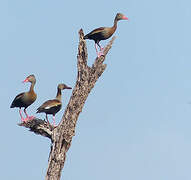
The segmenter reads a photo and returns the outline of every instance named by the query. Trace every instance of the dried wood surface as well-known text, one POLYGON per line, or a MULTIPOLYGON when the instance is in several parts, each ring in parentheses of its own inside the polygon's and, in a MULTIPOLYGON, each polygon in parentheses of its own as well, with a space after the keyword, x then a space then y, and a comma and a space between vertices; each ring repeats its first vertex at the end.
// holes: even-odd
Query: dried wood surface
POLYGON ((104 50, 104 56, 95 59, 94 63, 91 67, 87 65, 88 54, 87 52, 86 41, 83 39, 84 35, 82 28, 79 32, 79 40, 77 60, 77 67, 78 71, 76 83, 74 88, 72 94, 61 121, 57 127, 54 127, 48 124, 46 121, 36 118, 31 121, 24 123, 19 124, 19 125, 27 128, 31 131, 37 134, 50 138, 52 143, 49 158, 47 172, 45 179, 48 180, 59 180, 61 176, 62 169, 63 169, 66 156, 66 153, 70 147, 72 138, 75 134, 75 129, 78 117, 81 111, 90 92, 94 86, 96 82, 102 74, 106 68, 106 64, 104 64, 105 58, 113 43, 116 37, 113 37, 107 45, 104 50))

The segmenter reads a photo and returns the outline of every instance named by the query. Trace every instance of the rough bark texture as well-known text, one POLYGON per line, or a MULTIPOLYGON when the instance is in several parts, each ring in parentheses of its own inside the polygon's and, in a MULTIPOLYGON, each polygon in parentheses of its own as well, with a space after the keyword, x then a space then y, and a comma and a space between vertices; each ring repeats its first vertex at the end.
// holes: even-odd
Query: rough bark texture
POLYGON ((42 119, 35 118, 35 119, 25 122, 20 123, 17 125, 22 126, 28 128, 30 128, 28 129, 36 134, 43 135, 41 136, 47 137, 51 139, 53 128, 54 130, 54 127, 46 122, 45 120, 40 120, 42 119))
POLYGON ((79 42, 77 60, 77 65, 78 71, 76 83, 75 87, 73 89, 72 95, 68 104, 65 111, 61 121, 58 126, 54 128, 54 127, 48 124, 44 121, 39 119, 35 119, 29 122, 18 124, 28 128, 35 133, 50 138, 52 142, 51 147, 50 155, 49 156, 48 167, 46 176, 45 180, 59 180, 61 176, 61 172, 63 168, 66 156, 66 153, 70 147, 72 138, 75 134, 75 129, 77 120, 80 113, 91 90, 94 86, 99 77, 100 77, 106 68, 106 64, 103 64, 106 55, 110 49, 115 38, 113 37, 104 50, 104 56, 96 58, 91 68, 87 64, 87 59, 88 57, 86 43, 84 39, 83 40, 84 34, 82 28, 79 32, 79 42))

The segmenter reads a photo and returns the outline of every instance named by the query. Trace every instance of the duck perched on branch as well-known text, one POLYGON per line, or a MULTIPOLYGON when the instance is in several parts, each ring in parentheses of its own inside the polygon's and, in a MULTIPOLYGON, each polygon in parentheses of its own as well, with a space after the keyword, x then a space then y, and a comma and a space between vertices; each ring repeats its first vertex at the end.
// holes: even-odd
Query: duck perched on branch
POLYGON ((128 20, 128 18, 122 14, 121 13, 117 13, 115 17, 113 26, 111 27, 102 27, 95 29, 86 35, 85 34, 84 39, 88 39, 96 41, 95 42, 95 47, 98 58, 99 57, 104 54, 103 53, 104 47, 103 49, 99 43, 101 40, 105 40, 109 38, 113 35, 116 30, 117 26, 117 22, 120 20, 128 20), (99 46, 100 50, 100 52, 98 52, 97 46, 99 46))
POLYGON ((49 124, 48 118, 47 114, 52 114, 53 116, 53 124, 55 127, 55 114, 60 111, 61 107, 62 107, 62 103, 61 98, 62 97, 61 90, 67 89, 71 89, 73 88, 66 86, 68 85, 63 84, 59 84, 57 88, 57 94, 55 99, 49 100, 45 102, 38 108, 36 113, 42 113, 42 112, 46 113, 46 119, 49 124))
POLYGON ((33 103, 34 103, 37 97, 36 93, 34 92, 34 88, 36 81, 36 79, 34 75, 31 75, 27 77, 23 82, 24 83, 29 82, 31 83, 30 90, 28 92, 24 92, 17 95, 13 101, 10 107, 10 108, 19 107, 19 112, 21 119, 22 122, 27 122, 25 121, 31 120, 36 117, 33 116, 29 116, 26 111, 27 107, 31 105, 33 103), (24 112, 26 116, 25 120, 24 117, 23 119, 21 108, 24 107, 24 112))

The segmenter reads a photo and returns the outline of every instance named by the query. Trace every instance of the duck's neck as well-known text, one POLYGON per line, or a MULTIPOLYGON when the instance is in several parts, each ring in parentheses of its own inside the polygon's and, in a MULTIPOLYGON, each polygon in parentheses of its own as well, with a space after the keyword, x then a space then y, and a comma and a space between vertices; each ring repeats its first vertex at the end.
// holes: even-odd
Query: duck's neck
POLYGON ((61 95, 62 97, 61 89, 59 87, 57 90, 56 100, 57 98, 60 102, 61 100, 61 95))
POLYGON ((34 81, 33 83, 32 81, 29 92, 33 92, 34 94, 34 87, 36 82, 34 81))
POLYGON ((116 17, 115 16, 113 27, 112 27, 114 30, 115 31, 117 27, 117 23, 118 21, 116 17))

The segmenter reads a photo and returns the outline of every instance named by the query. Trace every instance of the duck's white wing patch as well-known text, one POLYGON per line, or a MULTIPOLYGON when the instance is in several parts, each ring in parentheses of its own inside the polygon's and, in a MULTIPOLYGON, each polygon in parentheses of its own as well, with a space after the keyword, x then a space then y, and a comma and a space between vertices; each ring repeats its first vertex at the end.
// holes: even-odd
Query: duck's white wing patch
POLYGON ((52 107, 48 106, 43 109, 50 109, 52 107))

